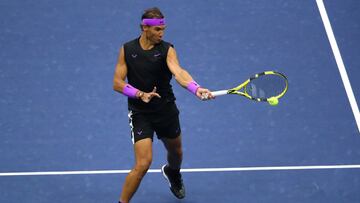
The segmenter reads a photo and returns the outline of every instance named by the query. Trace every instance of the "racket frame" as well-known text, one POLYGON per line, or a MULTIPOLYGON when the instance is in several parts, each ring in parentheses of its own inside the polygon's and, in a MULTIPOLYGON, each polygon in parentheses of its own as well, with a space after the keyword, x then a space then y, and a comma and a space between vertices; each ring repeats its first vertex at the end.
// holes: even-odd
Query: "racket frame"
POLYGON ((256 74, 238 86, 227 90, 223 90, 211 92, 212 95, 215 96, 220 96, 228 94, 233 94, 240 95, 252 100, 260 102, 268 102, 268 99, 271 99, 269 98, 254 98, 249 95, 246 91, 246 87, 251 81, 260 77, 260 76, 267 75, 277 75, 283 78, 284 78, 285 83, 286 85, 284 89, 279 95, 272 97, 272 99, 274 98, 278 99, 284 96, 288 89, 288 82, 287 77, 283 74, 279 72, 273 71, 267 71, 260 73, 256 74), (244 89, 244 91, 239 91, 242 89, 244 89))

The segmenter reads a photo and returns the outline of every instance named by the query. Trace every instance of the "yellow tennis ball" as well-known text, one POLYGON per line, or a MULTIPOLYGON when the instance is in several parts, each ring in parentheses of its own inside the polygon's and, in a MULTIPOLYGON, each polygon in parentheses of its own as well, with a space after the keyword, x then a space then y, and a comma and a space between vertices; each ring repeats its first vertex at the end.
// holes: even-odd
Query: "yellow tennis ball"
POLYGON ((278 105, 279 101, 276 97, 272 97, 268 99, 268 103, 273 106, 274 106, 278 105))

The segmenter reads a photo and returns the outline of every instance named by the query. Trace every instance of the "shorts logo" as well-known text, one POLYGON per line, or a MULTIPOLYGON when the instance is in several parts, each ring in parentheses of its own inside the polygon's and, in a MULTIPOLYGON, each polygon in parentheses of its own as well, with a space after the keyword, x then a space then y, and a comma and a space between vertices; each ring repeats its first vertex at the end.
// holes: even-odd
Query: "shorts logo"
POLYGON ((136 58, 137 56, 137 54, 131 54, 132 58, 136 58))
POLYGON ((141 135, 143 131, 141 130, 142 131, 138 131, 137 134, 140 135, 141 135))

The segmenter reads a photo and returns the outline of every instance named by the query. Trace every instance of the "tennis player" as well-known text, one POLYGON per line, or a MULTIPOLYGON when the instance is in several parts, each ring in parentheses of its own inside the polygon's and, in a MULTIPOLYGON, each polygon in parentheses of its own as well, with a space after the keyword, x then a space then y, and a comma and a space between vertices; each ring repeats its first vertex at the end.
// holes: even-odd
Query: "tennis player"
POLYGON ((162 167, 162 174, 170 184, 170 189, 175 196, 180 199, 185 198, 185 189, 180 171, 183 155, 182 151, 181 130, 179 120, 179 111, 175 103, 175 98, 170 81, 173 75, 179 84, 200 99, 203 94, 209 94, 208 99, 214 99, 209 90, 202 87, 196 82, 187 71, 180 67, 175 49, 171 43, 162 40, 166 26, 164 16, 157 7, 145 10, 141 18, 141 36, 124 44, 121 48, 114 76, 114 90, 123 94, 128 97, 129 120, 130 124, 132 141, 134 145, 135 157, 135 165, 127 176, 123 186, 119 202, 124 203, 128 203, 138 188, 142 179, 150 167, 152 160, 152 144, 154 131, 157 135, 158 139, 161 139, 167 151, 167 161, 169 162, 162 167))

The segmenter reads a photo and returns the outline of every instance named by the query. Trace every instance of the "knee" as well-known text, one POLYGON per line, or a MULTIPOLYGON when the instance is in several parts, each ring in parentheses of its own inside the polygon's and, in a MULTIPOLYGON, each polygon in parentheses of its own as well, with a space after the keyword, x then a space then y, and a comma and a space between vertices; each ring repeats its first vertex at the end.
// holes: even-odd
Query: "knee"
POLYGON ((135 170, 141 175, 139 176, 144 176, 150 167, 152 162, 152 159, 150 158, 145 158, 143 159, 142 159, 138 161, 137 162, 135 166, 135 170))
POLYGON ((176 148, 170 151, 170 153, 173 155, 171 156, 175 156, 181 158, 182 158, 183 154, 182 148, 181 147, 177 147, 179 148, 176 148))

